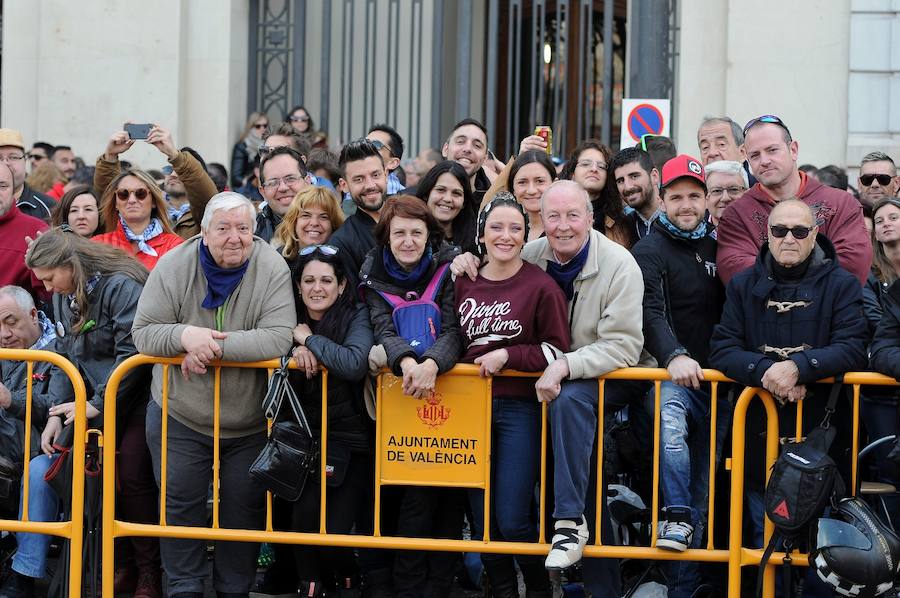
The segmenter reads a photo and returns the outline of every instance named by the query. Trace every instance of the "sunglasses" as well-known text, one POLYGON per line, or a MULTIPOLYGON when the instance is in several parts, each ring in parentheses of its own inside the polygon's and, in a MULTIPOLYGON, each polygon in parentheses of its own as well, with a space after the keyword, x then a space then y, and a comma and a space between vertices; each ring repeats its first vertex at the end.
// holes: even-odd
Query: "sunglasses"
POLYGON ((890 184, 893 177, 889 175, 885 174, 867 174, 865 175, 860 175, 859 180, 861 184, 868 187, 876 180, 877 180, 880 186, 884 187, 890 184))
POLYGON ((264 130, 268 128, 268 124, 255 124, 254 123, 253 128, 257 129, 264 130))
POLYGON ((292 122, 306 122, 310 120, 311 119, 307 116, 292 116, 288 119, 292 122))
POLYGON ((762 115, 747 122, 743 129, 743 133, 745 136, 751 128, 759 124, 764 123, 775 124, 781 127, 790 135, 790 132, 787 126, 778 116, 772 115, 762 115))
POLYGON ((799 226, 789 227, 781 225, 770 225, 770 231, 771 235, 776 238, 785 238, 789 231, 795 239, 800 240, 807 238, 814 227, 809 227, 799 226))
POLYGON ((318 250, 323 254, 327 256, 333 256, 337 254, 339 250, 338 248, 332 245, 324 244, 317 244, 313 245, 310 245, 303 248, 299 251, 299 256, 305 256, 313 253, 318 250))
POLYGON ((640 145, 642 150, 646 152, 648 151, 647 146, 647 140, 658 136, 656 135, 648 133, 641 136, 640 141, 640 145))
POLYGON ((121 189, 116 190, 116 196, 119 200, 124 201, 128 200, 129 196, 133 194, 135 198, 139 201, 143 201, 149 196, 149 191, 144 188, 140 188, 135 190, 121 189))
POLYGON ((28 154, 26 157, 35 162, 47 159, 47 156, 42 155, 38 154, 28 154))
POLYGON ((365 139, 378 150, 387 149, 388 153, 393 157, 394 155, 390 147, 378 140, 372 139, 365 139))

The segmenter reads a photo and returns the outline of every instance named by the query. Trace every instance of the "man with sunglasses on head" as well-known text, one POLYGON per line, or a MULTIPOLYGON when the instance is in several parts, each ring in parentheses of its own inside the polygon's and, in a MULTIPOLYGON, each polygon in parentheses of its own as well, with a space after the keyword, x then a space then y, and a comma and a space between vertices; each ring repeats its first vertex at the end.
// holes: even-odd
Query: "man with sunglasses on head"
POLYGON ((259 189, 266 203, 257 216, 256 235, 269 242, 297 194, 309 186, 307 169, 304 161, 298 152, 287 146, 273 148, 263 157, 259 169, 259 189))
POLYGON ((827 187, 797 169, 798 144, 792 137, 787 125, 777 116, 765 115, 748 122, 744 129, 744 150, 757 183, 725 209, 719 221, 717 262, 719 275, 726 284, 738 273, 751 267, 767 237, 766 218, 776 204, 787 199, 796 198, 812 208, 819 233, 827 237, 834 246, 841 266, 856 276, 861 286, 865 284, 871 264, 872 250, 868 232, 865 227, 861 206, 845 191, 827 187))
MULTIPOLYGON (((866 368, 866 325, 862 305, 862 289, 854 276, 838 265, 838 258, 834 245, 820 233, 812 207, 802 200, 788 199, 777 204, 768 216, 766 225, 769 235, 752 267, 735 275, 729 284, 721 320, 714 330, 710 347, 710 365, 742 385, 765 388, 782 405, 778 410, 779 430, 786 435, 795 429, 796 408, 787 404, 803 400, 803 431, 808 432, 823 420, 831 385, 815 384, 819 380, 846 372, 866 368)), ((747 483, 746 504, 753 527, 755 546, 763 546, 763 493, 765 486, 765 442, 758 441, 766 432, 766 415, 761 403, 753 400, 747 415, 747 483)), ((831 421, 836 423, 837 436, 830 451, 841 469, 849 465, 842 452, 849 447, 852 427, 849 401, 841 401, 831 421)))
POLYGON ((13 177, 13 197, 19 210, 25 214, 42 220, 49 223, 57 202, 49 196, 31 189, 26 183, 25 163, 26 157, 22 134, 17 130, 2 128, 0 132, 0 160, 8 165, 13 177))
POLYGON ((860 173, 858 179, 859 202, 871 208, 880 200, 895 197, 900 186, 900 179, 897 175, 897 170, 893 159, 885 153, 876 151, 870 153, 863 157, 860 167, 860 173))
POLYGON ((376 146, 381 154, 388 174, 387 185, 387 195, 393 195, 399 193, 405 186, 398 178, 395 171, 400 166, 404 150, 404 143, 402 138, 395 129, 386 124, 376 124, 369 129, 366 138, 376 146))

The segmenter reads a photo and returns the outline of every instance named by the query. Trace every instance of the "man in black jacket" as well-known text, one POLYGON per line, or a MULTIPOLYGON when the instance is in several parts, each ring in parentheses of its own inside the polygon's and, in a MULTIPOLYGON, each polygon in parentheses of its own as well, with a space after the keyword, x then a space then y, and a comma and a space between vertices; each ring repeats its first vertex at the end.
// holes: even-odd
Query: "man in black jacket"
MULTIPOLYGON (((704 171, 699 161, 687 155, 679 155, 665 163, 662 170, 662 212, 652 225, 657 231, 635 244, 633 255, 641 268, 644 280, 643 321, 645 347, 670 374, 671 381, 662 382, 660 404, 660 477, 666 516, 659 529, 657 547, 678 551, 700 546, 708 496, 709 469, 708 462, 711 390, 703 385, 703 368, 708 366, 709 342, 720 315, 724 298, 724 289, 716 274, 716 243, 711 235, 713 227, 707 222, 704 171)), ((699 569, 696 563, 673 563, 674 571, 670 578, 669 596, 690 596, 699 585, 699 569)), ((729 421, 727 401, 719 397, 716 424, 717 452, 729 421)), ((651 412, 656 404, 651 394, 646 405, 651 412)))
POLYGON ((17 130, 2 128, 0 132, 0 160, 8 165, 13 174, 13 194, 17 206, 23 213, 45 221, 49 223, 53 211, 57 204, 55 200, 30 188, 25 182, 26 176, 25 164, 26 158, 22 134, 17 130))
POLYGON ((290 147, 276 147, 263 158, 259 168, 260 192, 267 202, 255 219, 257 224, 255 235, 269 242, 297 194, 309 186, 307 169, 301 155, 290 147))
POLYGON ((382 156, 375 145, 367 139, 361 139, 350 143, 343 147, 339 159, 339 166, 342 172, 340 183, 341 191, 349 194, 358 208, 332 236, 329 243, 340 249, 339 253, 351 290, 357 287, 360 268, 367 253, 375 246, 374 229, 385 201, 387 189, 387 173, 382 156))

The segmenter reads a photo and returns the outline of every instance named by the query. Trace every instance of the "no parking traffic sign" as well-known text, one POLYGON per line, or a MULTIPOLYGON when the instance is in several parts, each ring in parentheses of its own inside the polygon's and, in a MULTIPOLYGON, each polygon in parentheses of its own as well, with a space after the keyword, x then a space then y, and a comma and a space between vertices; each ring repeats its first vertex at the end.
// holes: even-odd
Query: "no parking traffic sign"
POLYGON ((642 136, 646 134, 669 136, 670 104, 669 99, 622 99, 621 137, 620 149, 632 146, 639 142, 642 136))

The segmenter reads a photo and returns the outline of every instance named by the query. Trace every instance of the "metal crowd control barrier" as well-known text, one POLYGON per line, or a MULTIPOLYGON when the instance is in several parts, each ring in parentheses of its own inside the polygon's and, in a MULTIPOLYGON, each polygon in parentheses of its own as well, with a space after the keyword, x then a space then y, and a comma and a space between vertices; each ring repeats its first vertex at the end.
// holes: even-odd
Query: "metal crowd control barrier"
POLYGON ((82 558, 83 554, 85 458, 86 428, 86 391, 84 382, 76 367, 67 359, 53 352, 41 350, 30 350, 0 349, 0 361, 26 361, 26 409, 24 423, 23 482, 21 497, 22 509, 21 519, 16 520, 0 520, 0 529, 5 531, 44 534, 62 537, 70 541, 69 562, 69 596, 82 596, 82 558), (33 407, 32 402, 35 362, 47 362, 55 366, 71 380, 75 399, 75 422, 71 457, 72 461, 71 516, 69 521, 37 522, 29 520, 28 504, 32 433, 33 407))
MULTIPOLYGON (((751 401, 757 397, 761 400, 766 411, 767 428, 766 437, 766 480, 777 456, 780 437, 777 409, 772 394, 762 389, 749 387, 744 389, 735 405, 732 433, 733 445, 731 463, 731 500, 730 515, 728 597, 740 596, 741 567, 759 565, 763 552, 763 548, 747 548, 742 546, 746 431, 746 417, 751 401)), ((898 382, 893 378, 870 372, 851 372, 844 375, 843 384, 852 387, 851 479, 848 487, 855 496, 858 483, 859 426, 860 410, 860 386, 898 386, 898 382)), ((763 598, 773 598, 775 591, 775 569, 782 561, 785 553, 774 551, 768 563, 764 575, 763 598)), ((794 403, 797 411, 793 436, 796 440, 802 439, 803 425, 803 400, 794 403)), ((792 565, 803 567, 808 565, 808 554, 792 553, 792 565)), ((772 522, 766 517, 764 524, 764 544, 768 543, 774 530, 772 522)), ((834 379, 830 378, 819 381, 823 383, 833 383, 834 379)))
MULTIPOLYGON (((166 523, 166 461, 168 369, 181 363, 181 358, 157 358, 141 355, 127 359, 111 375, 107 385, 107 397, 114 397, 122 377, 130 370, 145 363, 163 366, 162 436, 163 440, 159 525, 141 524, 115 520, 115 400, 107 399, 105 409, 103 537, 103 596, 112 598, 114 538, 134 536, 206 540, 265 542, 319 546, 544 555, 550 548, 545 536, 547 404, 542 409, 540 522, 537 542, 503 542, 490 539, 490 476, 491 380, 478 377, 478 366, 460 365, 438 379, 437 393, 429 400, 417 401, 401 394, 399 379, 389 374, 380 374, 377 395, 374 526, 373 535, 326 534, 326 469, 320 466, 321 509, 318 534, 273 530, 271 496, 267 500, 265 529, 221 529, 218 514, 219 416, 221 368, 270 369, 278 366, 277 361, 213 364, 209 375, 215 376, 214 407, 213 508, 212 527, 171 526, 166 523), (455 487, 484 489, 485 513, 483 540, 460 540, 383 536, 380 528, 381 487, 386 485, 455 487), (450 474, 444 466, 461 466, 450 474), (398 437, 398 428, 413 431, 398 437)), ((745 422, 747 407, 754 396, 761 396, 768 413, 767 463, 771 465, 777 453, 778 423, 772 398, 764 391, 750 387, 742 393, 735 408, 733 427, 732 486, 729 549, 716 549, 713 545, 716 458, 712 449, 709 456, 708 542, 704 548, 673 552, 654 547, 660 502, 659 487, 660 385, 670 377, 665 369, 629 368, 609 373, 600 379, 598 389, 598 413, 603 414, 606 380, 635 380, 652 382, 656 390, 653 442, 653 490, 650 546, 604 546, 598 537, 584 550, 585 557, 729 563, 729 596, 740 596, 740 567, 759 563, 762 550, 741 547, 745 422)), ((704 369, 704 383, 711 386, 710 448, 716 446, 716 424, 719 384, 731 381, 720 372, 704 369)), ((869 373, 846 374, 844 383, 854 385, 854 431, 858 427, 859 384, 895 384, 892 379, 869 373)), ((322 389, 321 456, 327 455, 327 372, 323 373, 322 389)), ((602 480, 604 417, 598 417, 597 477, 602 480)), ((605 505, 604 484, 597 484, 597 522, 605 505)), ((767 570, 767 597, 774 593, 772 566, 767 570)), ((534 373, 506 372, 502 375, 536 377, 534 373)), ((771 524, 767 521, 767 540, 771 532, 771 524)), ((854 455, 858 441, 854 432, 854 455)), ((854 462, 853 481, 855 486, 856 466, 854 462)), ((801 554, 794 561, 802 565, 801 554)))

